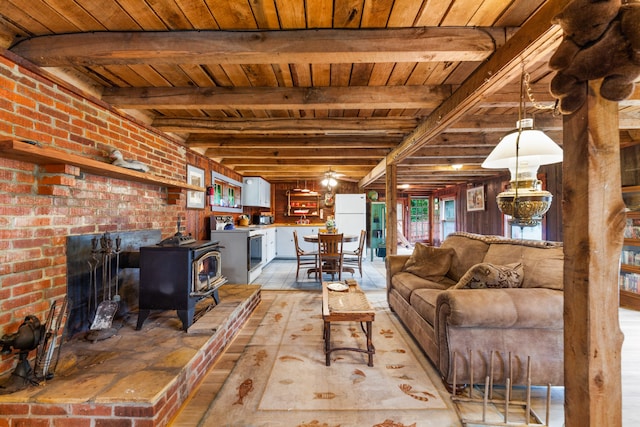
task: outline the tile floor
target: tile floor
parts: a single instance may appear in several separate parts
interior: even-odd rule
[[[320,290],[320,283],[313,275],[307,276],[306,272],[306,268],[301,269],[297,282],[296,277],[297,264],[295,260],[285,260],[275,259],[264,268],[262,274],[258,277],[254,283],[260,284],[263,290]],[[347,272],[343,273],[342,280],[355,278],[358,282],[363,290],[368,291],[373,291],[377,290],[382,291],[386,289],[386,277],[384,259],[376,257],[372,263],[369,259],[363,261],[363,271],[361,276],[357,269],[353,275]],[[331,275],[325,275],[324,280],[331,280]],[[335,280],[338,280],[336,275]]]

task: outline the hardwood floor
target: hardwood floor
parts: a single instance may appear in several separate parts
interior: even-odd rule
[[[250,339],[261,317],[257,312],[250,319],[220,359],[208,373],[174,420],[171,426],[180,427],[190,427],[198,424]],[[640,408],[636,403],[640,398],[640,312],[627,309],[620,309],[620,324],[625,337],[622,352],[623,427],[640,426]],[[261,285],[264,291],[275,290],[320,290],[320,286],[313,276],[307,277],[302,271],[296,283],[296,260],[274,260],[264,268],[262,273],[255,282]],[[366,292],[384,292],[386,288],[384,260],[376,257],[372,263],[369,259],[363,260],[363,277],[356,272],[354,276]],[[559,427],[564,426],[564,392],[562,387],[555,387],[552,393],[552,404],[550,426]],[[534,405],[537,412],[544,414],[544,409],[540,402]],[[263,300],[269,300],[269,292],[263,292]],[[257,310],[265,310],[266,304],[261,304]],[[352,277],[349,272],[343,279]],[[540,401],[544,401],[544,396],[540,394]]]
[[[633,310],[620,308],[619,313],[620,325],[625,337],[622,349],[622,385],[623,427],[640,426],[640,407],[637,402],[640,400],[640,312]]]

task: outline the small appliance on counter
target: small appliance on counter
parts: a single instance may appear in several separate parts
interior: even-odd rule
[[[269,212],[259,212],[261,213],[254,214],[253,217],[253,224],[260,225],[269,225],[274,223],[273,213]]]

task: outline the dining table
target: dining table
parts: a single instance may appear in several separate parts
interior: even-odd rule
[[[343,243],[348,242],[354,242],[359,240],[359,235],[355,234],[343,234]],[[310,235],[304,235],[303,240],[307,242],[318,244],[319,240],[318,238],[318,234],[314,234]],[[355,269],[349,266],[343,266],[342,271],[347,272],[353,274],[355,273]],[[319,268],[312,268],[307,270],[307,274],[315,273],[319,272]],[[319,279],[322,281],[322,278]]]
[[[343,234],[343,242],[351,242],[358,241],[360,235],[356,234]],[[307,235],[303,236],[304,241],[318,244],[318,234],[314,234],[312,235]]]

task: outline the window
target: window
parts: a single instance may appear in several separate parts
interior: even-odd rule
[[[444,240],[450,234],[456,230],[456,221],[455,198],[442,198],[441,201],[441,235],[441,239]]]
[[[410,242],[423,241],[429,241],[429,229],[430,225],[429,220],[429,198],[414,198],[410,199],[409,238]]]
[[[504,220],[504,224],[505,236],[516,239],[539,240],[543,240],[543,221],[534,227],[522,227],[515,225],[510,224],[509,220],[511,217],[507,215],[503,215]]]

